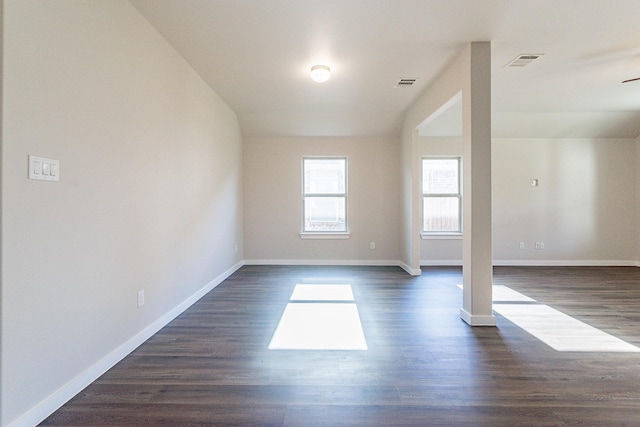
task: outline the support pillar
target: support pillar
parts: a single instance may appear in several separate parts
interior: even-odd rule
[[[468,86],[463,89],[463,303],[460,313],[461,318],[471,326],[495,326],[496,323],[492,308],[492,243],[491,192],[491,46],[489,42],[475,42],[470,44],[470,74]]]

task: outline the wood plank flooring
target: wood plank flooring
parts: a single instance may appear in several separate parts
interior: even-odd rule
[[[471,328],[459,319],[462,277],[460,268],[424,268],[422,277],[411,277],[397,267],[293,267],[245,266],[42,423],[47,426],[220,426],[243,425],[270,426],[423,426],[428,425],[469,426],[640,425],[640,353],[605,353],[557,352],[498,315],[496,328]],[[640,347],[640,268],[628,267],[552,268],[528,267],[500,267],[494,269],[494,283],[507,286],[630,343]],[[351,284],[369,349],[365,351],[317,351],[271,350],[267,347],[296,283],[319,283]]]

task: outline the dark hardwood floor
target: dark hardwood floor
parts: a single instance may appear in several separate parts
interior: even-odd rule
[[[42,423],[48,426],[160,426],[263,425],[267,426],[412,425],[481,426],[640,425],[640,353],[558,352],[498,315],[496,327],[471,328],[459,319],[462,277],[460,268],[424,268],[422,277],[412,277],[397,267],[291,267],[245,266]],[[504,267],[494,269],[494,284],[505,285],[628,342],[640,347],[640,268],[627,267],[552,268]],[[367,351],[316,351],[268,350],[269,343],[296,283],[314,283],[351,283],[368,345]]]

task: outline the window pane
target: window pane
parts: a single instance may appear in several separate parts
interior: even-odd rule
[[[346,222],[345,197],[305,197],[305,222],[304,231],[346,231]]]
[[[346,159],[304,159],[304,194],[346,194]]]
[[[426,232],[460,232],[459,201],[458,197],[423,197],[423,220],[424,218],[423,229]]]
[[[457,194],[459,185],[458,172],[459,163],[458,159],[423,159],[423,194]]]

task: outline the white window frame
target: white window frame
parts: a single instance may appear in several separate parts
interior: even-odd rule
[[[345,156],[303,156],[301,169],[302,173],[301,180],[301,210],[302,214],[301,219],[301,228],[300,237],[304,239],[346,239],[350,237],[348,218],[348,158]],[[344,197],[345,215],[345,229],[338,231],[310,231],[305,229],[305,218],[306,214],[305,209],[306,204],[304,200],[308,197],[332,197],[330,198],[340,197]],[[344,172],[345,176],[345,186],[344,193],[331,193],[327,194],[319,193],[306,193],[305,188],[305,160],[344,160],[345,168]]]
[[[462,156],[423,156],[421,162],[421,199],[422,203],[420,204],[421,212],[421,232],[420,234],[422,239],[461,239],[463,234],[463,228],[462,205],[463,201],[462,176]],[[458,217],[459,221],[458,226],[459,231],[424,231],[424,224],[425,215],[424,208],[424,198],[434,198],[435,197],[458,197]],[[458,193],[446,193],[432,194],[426,193],[423,187],[425,170],[424,165],[424,160],[457,160],[458,164]]]

